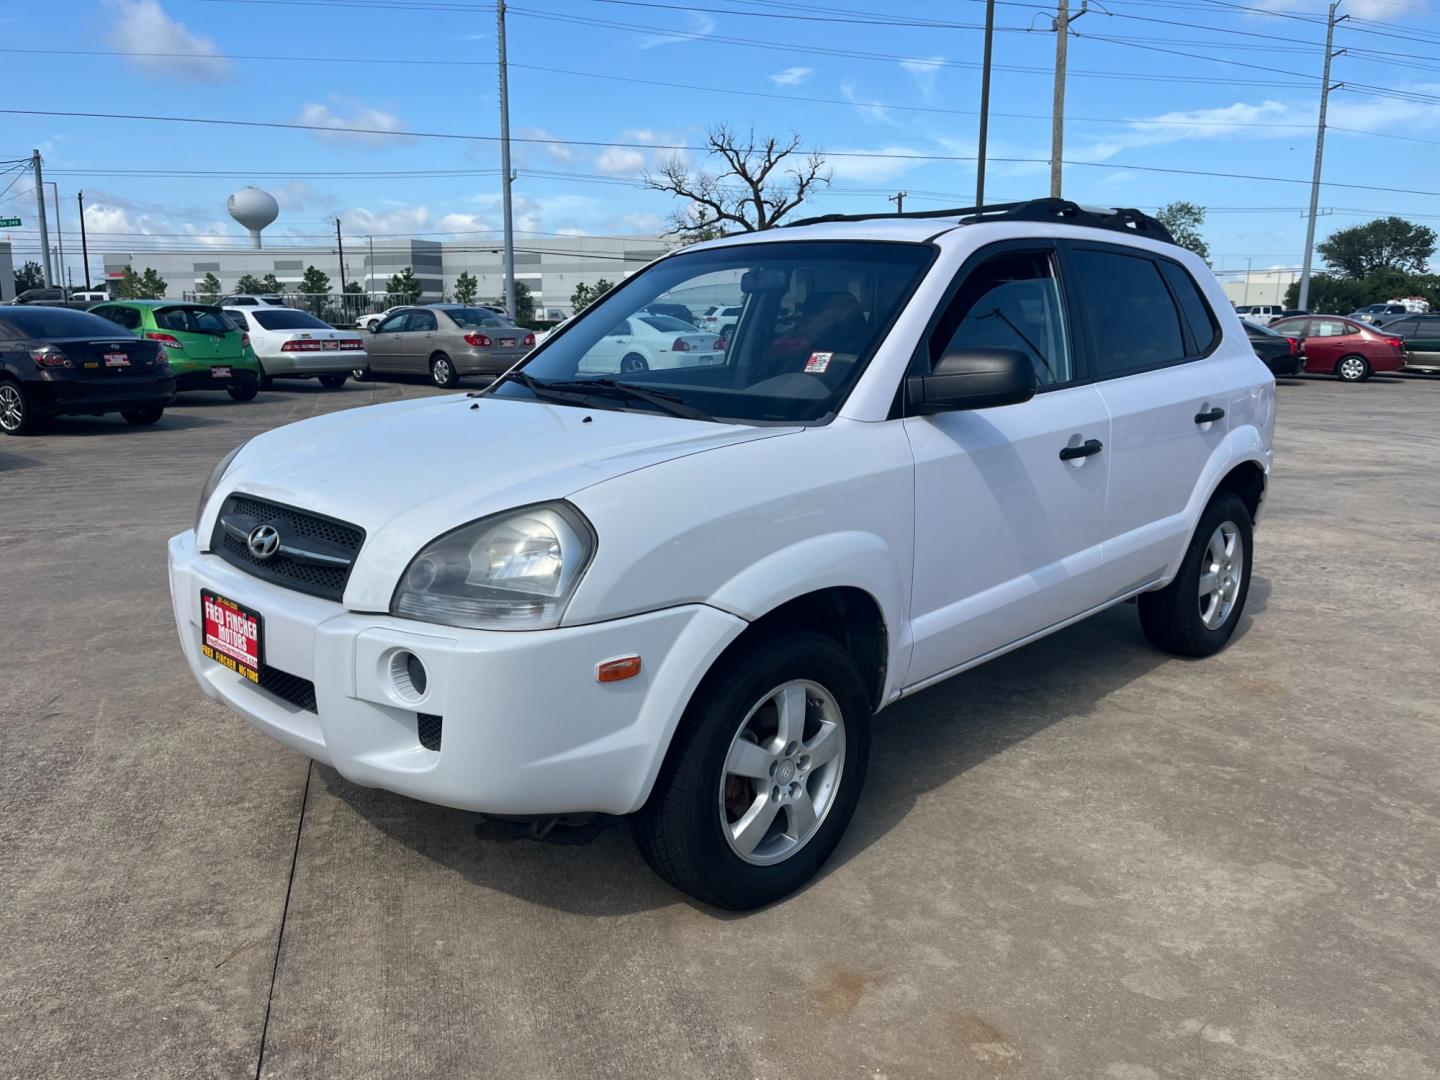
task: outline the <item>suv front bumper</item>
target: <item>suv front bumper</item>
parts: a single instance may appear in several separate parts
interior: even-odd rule
[[[283,589],[244,574],[216,556],[198,552],[193,532],[184,532],[169,542],[169,574],[172,602],[184,654],[203,691],[273,738],[333,767],[348,780],[438,804],[494,814],[533,815],[588,812],[629,813],[643,806],[678,720],[701,677],[746,624],[734,615],[697,603],[590,625],[527,632],[496,632],[437,626],[375,613],[352,613],[339,604]],[[314,684],[314,712],[276,696],[201,654],[200,594],[203,587],[261,614],[263,665]],[[428,680],[424,696],[408,701],[390,675],[391,660],[403,650],[423,662]],[[622,683],[597,683],[596,665],[635,653],[642,657],[641,674]],[[438,751],[420,743],[420,714],[441,716],[444,723]]]

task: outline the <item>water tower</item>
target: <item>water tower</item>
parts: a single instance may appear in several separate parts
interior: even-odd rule
[[[269,193],[252,186],[248,186],[229,196],[227,203],[228,211],[233,219],[249,230],[255,249],[262,248],[261,231],[276,220],[280,209],[275,198]]]

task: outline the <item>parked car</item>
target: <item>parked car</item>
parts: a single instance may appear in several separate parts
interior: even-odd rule
[[[1262,305],[1251,305],[1243,312],[1237,308],[1237,313],[1260,325],[1268,325],[1284,316],[1285,309],[1280,305],[1260,304]]]
[[[741,307],[736,305],[720,306],[710,308],[697,322],[698,328],[719,332],[721,324],[733,323],[737,320],[741,311]]]
[[[711,904],[746,909],[779,899],[812,877],[841,840],[865,782],[871,714],[932,684],[1113,605],[1135,598],[1143,631],[1161,649],[1188,657],[1217,653],[1241,624],[1272,453],[1275,389],[1207,265],[1147,217],[1046,200],[969,219],[833,218],[685,247],[638,270],[487,390],[333,413],[266,431],[222,457],[203,488],[195,526],[169,541],[170,593],[186,659],[202,689],[263,731],[357,782],[449,806],[501,815],[628,814],[647,862],[674,885]],[[745,314],[723,364],[600,376],[582,374],[615,325],[723,274],[742,283]]]
[[[377,325],[396,311],[401,310],[400,306],[392,306],[381,312],[364,314],[358,317],[355,324],[355,328],[360,331],[367,332],[371,330]]]
[[[561,318],[552,326],[535,331],[533,336],[537,346],[547,340],[552,335],[557,332],[575,317],[574,315]]]
[[[1407,314],[1403,316],[1392,316],[1379,325],[1381,333],[1401,338],[1405,369],[1440,374],[1440,315],[1429,315]]]
[[[364,338],[358,332],[336,329],[308,312],[297,309],[264,306],[226,309],[228,317],[248,333],[250,344],[260,366],[261,386],[269,386],[274,378],[317,378],[322,386],[336,389],[344,384],[350,371],[367,363]]]
[[[1359,322],[1373,323],[1383,317],[1398,316],[1410,314],[1409,310],[1405,305],[1396,303],[1375,303],[1363,307],[1351,313],[1347,318]]]
[[[508,369],[534,346],[534,335],[487,308],[463,305],[434,305],[398,309],[375,327],[367,341],[368,364],[355,370],[355,378],[364,378],[373,373],[428,374],[437,386],[454,387],[463,375],[496,375]]]
[[[1398,371],[1404,364],[1403,342],[1398,336],[1351,319],[1334,316],[1311,316],[1281,320],[1270,327],[1278,333],[1301,338],[1308,373],[1334,374],[1343,381],[1358,382],[1369,379],[1373,373]]]
[[[164,348],[179,391],[225,389],[234,401],[243,402],[252,400],[258,394],[260,369],[247,335],[236,327],[219,307],[164,300],[126,300],[92,306],[91,312],[141,337],[159,342]]]
[[[613,372],[630,373],[656,369],[691,367],[723,364],[726,355],[717,333],[699,331],[692,325],[670,316],[641,311],[617,322],[586,355],[582,370],[588,372]]]
[[[1241,320],[1256,356],[1278,377],[1295,375],[1305,370],[1306,363],[1301,348],[1301,340],[1296,337],[1288,337],[1268,327],[1246,320]]]
[[[0,309],[0,432],[9,435],[30,435],[52,417],[64,414],[100,415],[117,411],[132,425],[149,425],[158,421],[175,392],[175,380],[160,344],[135,338],[95,315],[67,308],[29,305]]]
[[[216,306],[227,308],[271,306],[281,307],[286,306],[283,298],[277,295],[233,294],[218,298]]]
[[[676,303],[659,303],[649,305],[644,309],[645,313],[668,316],[678,320],[692,327],[697,328],[696,317],[687,305]]]

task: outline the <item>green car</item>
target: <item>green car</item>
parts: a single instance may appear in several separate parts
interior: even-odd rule
[[[217,306],[161,300],[126,300],[97,304],[87,310],[128,330],[136,336],[158,341],[163,346],[170,368],[175,374],[177,391],[225,389],[235,401],[250,401],[259,392],[260,365],[249,344],[248,335],[237,329]]]
[[[1405,370],[1440,373],[1440,314],[1409,314],[1393,316],[1385,320],[1380,328],[1384,333],[1396,335],[1404,339]]]

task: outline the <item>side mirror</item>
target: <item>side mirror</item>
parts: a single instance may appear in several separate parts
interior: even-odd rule
[[[983,409],[1028,401],[1036,393],[1036,379],[1033,364],[1026,354],[1017,350],[984,348],[955,349],[944,355],[929,374],[908,377],[907,382],[907,404],[913,414],[929,414],[946,411]]]

